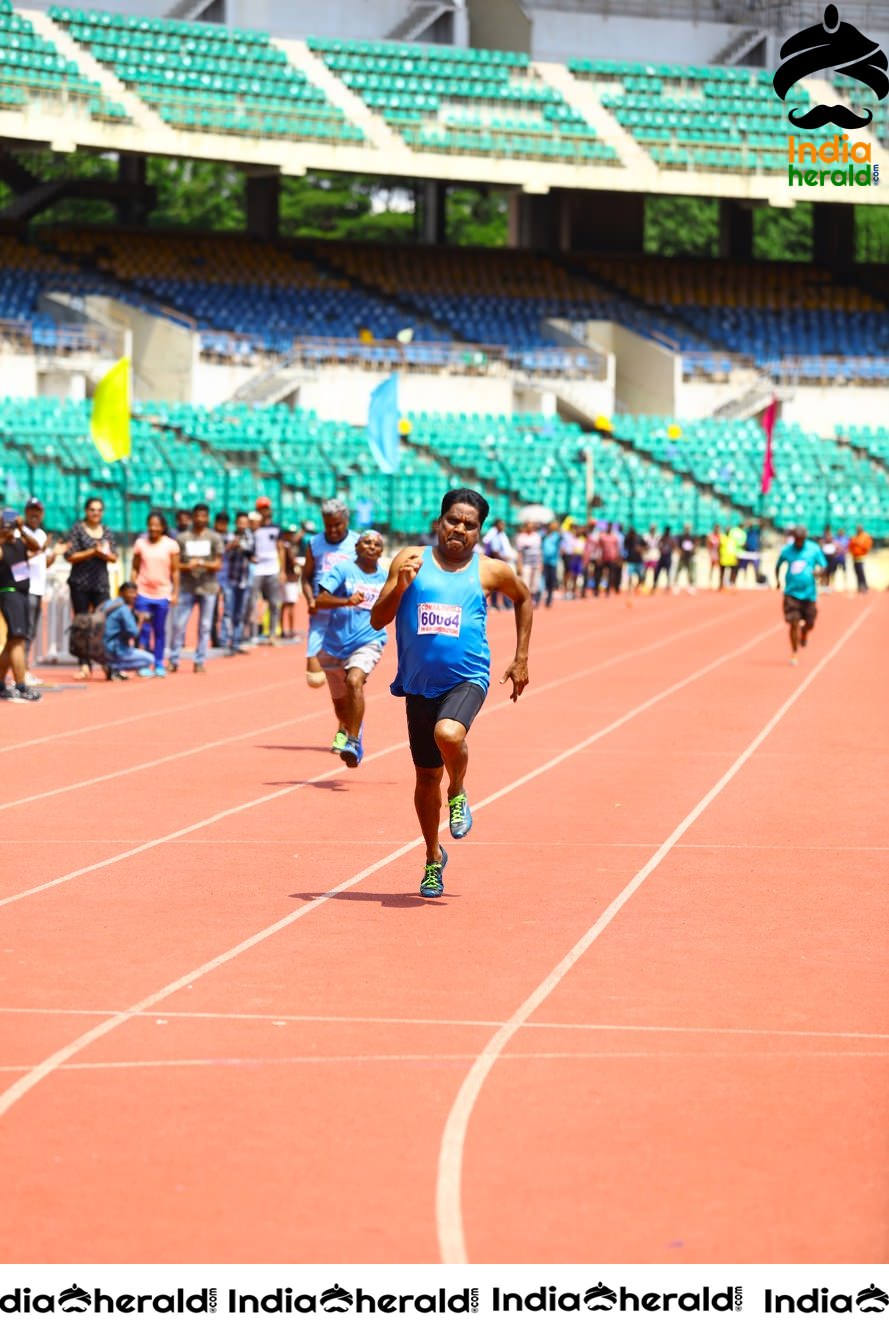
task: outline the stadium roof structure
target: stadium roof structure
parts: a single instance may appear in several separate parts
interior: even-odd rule
[[[682,194],[767,201],[781,207],[808,200],[824,203],[889,203],[889,171],[867,188],[788,184],[786,111],[764,70],[600,61],[541,63],[519,53],[381,42],[273,40],[267,33],[161,19],[141,19],[52,5],[46,14],[0,2],[0,138],[7,148],[45,146],[62,153],[78,149],[232,162],[255,174],[301,175],[312,170],[451,182],[483,182],[539,195],[555,190]],[[793,90],[802,102],[837,101],[838,91],[820,79],[807,79]],[[880,162],[879,142],[871,138],[872,161]]]

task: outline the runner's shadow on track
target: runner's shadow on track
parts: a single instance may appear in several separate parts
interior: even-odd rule
[[[309,780],[293,779],[270,782],[262,784],[271,787],[305,787],[338,791],[345,791],[352,785],[340,779]]]
[[[399,894],[345,892],[335,895],[334,901],[378,902],[382,908],[399,908],[438,907],[447,904],[441,899],[432,900],[424,899],[415,893],[407,893]],[[303,892],[288,895],[292,898],[308,901],[313,901],[326,896],[320,893]]]

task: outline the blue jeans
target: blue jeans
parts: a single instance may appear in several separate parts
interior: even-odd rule
[[[203,664],[206,656],[209,640],[214,608],[216,601],[216,594],[197,594],[181,591],[176,612],[175,631],[169,661],[174,666],[178,664],[192,610],[198,604],[199,610],[198,640],[194,658],[195,665]]]
[[[143,623],[139,637],[139,646],[145,649],[152,648],[155,666],[163,665],[166,642],[166,624],[171,602],[167,599],[155,599],[140,595],[136,597],[135,611],[147,613],[148,619]]]
[[[224,589],[225,607],[225,615],[221,642],[231,648],[237,648],[241,644],[244,634],[246,617],[250,595],[249,585],[239,586],[228,586]]]
[[[154,667],[154,660],[151,653],[146,650],[139,648],[129,647],[120,651],[107,661],[107,665],[113,670],[137,670]]]

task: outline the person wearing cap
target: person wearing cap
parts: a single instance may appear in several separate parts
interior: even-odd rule
[[[363,757],[363,723],[365,708],[364,687],[369,676],[380,660],[387,638],[386,630],[371,626],[370,614],[388,575],[378,566],[384,545],[382,535],[374,530],[366,530],[357,538],[355,560],[338,562],[320,576],[316,604],[319,611],[329,611],[329,620],[318,658],[326,675],[338,726],[331,748],[350,768],[358,767]]]
[[[41,693],[26,683],[26,650],[29,614],[29,555],[37,553],[37,542],[23,531],[24,524],[14,508],[4,508],[0,514],[0,614],[5,622],[6,638],[0,657],[0,698],[9,702],[35,702],[41,699]],[[11,669],[15,687],[7,690],[5,677]]]
[[[254,627],[258,639],[261,620],[258,610],[260,602],[264,602],[268,609],[268,644],[274,645],[281,598],[280,586],[282,559],[280,526],[273,522],[271,499],[261,495],[256,502],[256,511],[260,516],[260,521],[254,530],[255,550],[255,559],[252,569],[251,606],[250,622]]]
[[[302,586],[309,613],[309,629],[307,641],[306,680],[310,688],[322,688],[327,678],[319,658],[331,614],[330,610],[319,609],[316,603],[320,578],[339,563],[354,560],[356,543],[358,534],[349,528],[349,508],[340,499],[328,499],[320,506],[324,529],[322,533],[316,534],[310,539],[302,573]]]
[[[28,561],[30,578],[28,632],[26,651],[26,683],[32,687],[41,683],[31,672],[30,668],[40,625],[43,598],[46,591],[47,571],[55,559],[55,550],[48,550],[48,536],[42,526],[44,515],[44,506],[38,498],[32,496],[26,503],[24,511],[23,536],[30,536],[36,544],[36,548],[29,551]]]

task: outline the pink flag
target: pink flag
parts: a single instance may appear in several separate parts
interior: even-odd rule
[[[771,402],[762,415],[762,425],[765,433],[766,443],[762,468],[760,490],[763,495],[767,494],[775,475],[775,471],[773,459],[773,434],[777,413],[777,400],[773,398]]]

